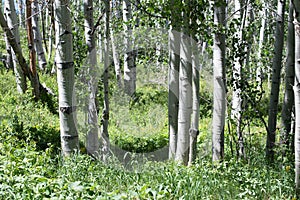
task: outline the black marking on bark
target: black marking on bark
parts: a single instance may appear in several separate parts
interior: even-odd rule
[[[62,113],[70,114],[75,111],[76,111],[76,106],[71,106],[73,107],[61,107],[59,108]]]
[[[56,68],[60,69],[68,69],[74,67],[74,63],[72,60],[71,62],[67,62],[55,63],[56,65],[58,64],[61,66]]]
[[[78,138],[78,135],[66,135],[62,136],[62,139],[65,140],[69,140],[73,139]]]

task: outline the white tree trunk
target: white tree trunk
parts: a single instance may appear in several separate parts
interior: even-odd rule
[[[236,126],[236,131],[238,139],[238,153],[237,151],[238,157],[243,157],[244,155],[244,147],[243,136],[241,128],[242,112],[242,104],[241,91],[242,69],[242,64],[245,62],[239,57],[235,57],[233,69],[233,85],[232,104],[232,108],[231,115],[232,119],[234,119]],[[246,9],[244,7],[242,10],[240,0],[235,0],[235,11],[234,18],[239,21],[240,21],[240,28],[239,26],[237,30],[238,32],[238,48],[240,51],[244,51],[241,47],[243,40],[243,29],[245,21],[246,15],[244,11],[242,11]]]
[[[14,2],[13,0],[7,0],[5,1],[4,2],[4,14],[7,21],[7,24],[10,29],[13,32],[15,40],[17,44],[20,48],[21,49],[19,32],[17,24],[18,24],[17,19]],[[20,66],[18,63],[18,62],[15,51],[12,55],[14,71],[16,79],[17,86],[17,90],[19,93],[23,93],[26,91],[27,87],[25,75]]]
[[[39,9],[38,0],[33,0],[32,3],[32,24],[33,33],[35,50],[36,50],[39,67],[41,70],[45,70],[46,64],[47,64],[43,47],[42,42],[41,35],[39,27],[39,18],[38,20],[39,13]]]
[[[88,86],[89,90],[88,109],[88,121],[89,129],[86,138],[86,148],[88,153],[92,155],[97,156],[99,148],[98,129],[98,117],[96,103],[96,96],[98,88],[98,79],[96,75],[96,66],[97,62],[95,44],[95,40],[93,32],[94,25],[93,14],[93,9],[94,9],[92,0],[83,0],[84,7],[84,11],[85,19],[84,23],[85,31],[85,37],[86,43],[88,47]]]
[[[178,110],[179,102],[178,98],[179,94],[179,76],[180,54],[180,39],[181,41],[180,32],[180,27],[178,22],[180,22],[180,12],[175,2],[178,2],[174,0],[170,2],[172,7],[171,12],[171,21],[172,29],[169,33],[169,62],[168,83],[169,87],[168,96],[168,110],[169,132],[169,159],[173,159],[175,158],[177,142],[178,124]]]
[[[261,16],[261,25],[259,37],[258,52],[257,57],[258,55],[258,65],[256,71],[256,79],[258,86],[257,84],[257,89],[260,91],[262,91],[263,75],[264,71],[263,70],[263,64],[261,61],[262,55],[263,45],[265,38],[265,30],[267,22],[266,17],[267,19],[267,11],[266,4],[263,0],[262,2],[263,8]]]
[[[212,160],[217,161],[222,160],[224,156],[224,130],[225,122],[226,100],[225,67],[225,36],[222,30],[218,30],[218,32],[214,34],[213,64],[214,72],[214,78],[213,113],[212,132]],[[214,5],[214,24],[221,28],[225,28],[225,9],[226,1],[217,1],[220,3]]]
[[[178,128],[177,147],[176,151],[175,160],[186,165],[188,164],[189,154],[189,134],[191,121],[192,105],[192,61],[191,56],[192,52],[191,47],[190,33],[189,24],[189,16],[187,10],[183,15],[183,32],[181,36],[180,45],[180,55],[181,59],[179,73],[179,99],[178,122]],[[186,6],[190,6],[189,4],[189,0],[185,1]]]
[[[296,191],[299,196],[300,190],[300,2],[296,0],[292,0],[292,2],[294,6],[295,12],[294,17],[295,39],[295,81],[293,89],[294,89],[295,105],[295,114],[296,120],[295,129],[295,137],[294,141],[295,149],[295,177]]]
[[[190,165],[195,161],[196,157],[196,149],[197,137],[199,133],[199,100],[200,102],[199,95],[199,82],[200,80],[199,75],[200,69],[200,65],[199,61],[200,61],[197,45],[197,40],[196,42],[195,38],[191,38],[192,52],[192,96],[193,100],[192,105],[192,110],[191,127],[189,131],[190,136],[189,153],[189,165]]]
[[[116,77],[119,89],[123,88],[122,79],[123,81],[122,77],[121,66],[120,61],[119,54],[118,50],[116,46],[114,34],[114,28],[112,25],[110,28],[110,36],[112,49],[113,59],[115,70]],[[111,3],[111,20],[114,16],[117,20],[120,16],[119,15],[118,9],[119,4],[118,0],[112,0]]]
[[[275,54],[273,58],[272,69],[272,80],[270,98],[268,117],[268,129],[266,147],[266,155],[269,160],[269,161],[273,162],[274,156],[274,151],[276,128],[277,121],[278,103],[279,96],[280,76],[282,59],[282,55],[284,35],[284,18],[285,4],[285,0],[278,0],[278,6],[276,22],[275,43]]]
[[[74,70],[73,55],[72,32],[72,27],[69,4],[69,0],[55,0],[54,3],[55,27],[56,31],[56,42],[55,40],[56,52],[55,61],[57,68],[57,77],[59,97],[59,109],[60,125],[61,139],[62,151],[63,155],[67,156],[76,151],[79,147],[78,133],[76,127],[76,106],[75,102],[74,81]]]
[[[292,2],[291,4],[290,2],[289,9],[288,29],[287,42],[287,57],[285,69],[285,90],[283,103],[282,112],[281,117],[282,115],[281,121],[282,125],[281,138],[282,143],[286,145],[287,148],[291,150],[291,146],[292,136],[291,136],[293,133],[291,128],[292,122],[292,116],[294,101],[294,95],[292,85],[293,87],[295,76],[295,33],[293,21],[294,21],[293,12],[294,11]]]
[[[128,0],[123,0],[123,11],[124,31],[124,44],[125,48],[124,57],[124,89],[126,94],[130,96],[135,92],[136,88],[136,75],[135,56],[132,47],[133,47],[132,36],[132,29],[130,24],[128,24],[131,19],[132,19],[131,6],[132,6],[130,1]]]
[[[9,43],[8,39],[6,35],[7,34],[4,34],[4,38],[6,47],[6,53],[7,51],[5,62],[6,67],[9,69],[14,69],[13,59],[12,56],[13,52],[10,44]],[[19,90],[18,88],[18,92],[21,92],[23,91],[19,91]]]

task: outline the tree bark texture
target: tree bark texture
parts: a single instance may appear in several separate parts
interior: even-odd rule
[[[61,138],[62,152],[64,156],[68,156],[74,152],[78,150],[79,146],[78,133],[76,127],[76,106],[75,102],[74,81],[74,68],[73,55],[72,32],[72,27],[69,4],[69,0],[55,0],[54,3],[55,27],[56,32],[55,36],[56,50],[55,62],[57,69],[57,77],[59,97],[59,108],[60,128]]]
[[[266,146],[266,156],[272,163],[274,159],[274,150],[276,135],[276,130],[278,106],[279,91],[280,83],[280,74],[282,66],[282,57],[284,34],[284,18],[285,4],[285,0],[278,0],[278,6],[276,22],[275,43],[275,54],[273,58],[272,67],[272,80],[270,98],[268,116],[268,126]]]
[[[225,122],[226,100],[226,88],[225,80],[226,82],[225,71],[225,36],[222,29],[225,28],[225,23],[226,1],[216,1],[219,3],[214,5],[214,25],[220,28],[214,35],[213,60],[213,71],[214,69],[213,76],[214,85],[213,98],[213,113],[212,136],[212,161],[219,161],[223,159],[224,155],[224,130]]]

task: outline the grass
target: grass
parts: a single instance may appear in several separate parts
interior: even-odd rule
[[[284,161],[279,157],[275,164],[271,166],[267,164],[264,158],[264,143],[261,126],[251,126],[251,143],[249,138],[246,148],[248,154],[247,161],[238,161],[231,154],[228,145],[230,137],[226,133],[226,158],[222,163],[213,165],[211,161],[211,141],[210,137],[211,131],[210,118],[206,117],[200,120],[200,136],[198,140],[198,151],[196,163],[190,167],[180,166],[173,162],[158,162],[146,160],[139,162],[134,159],[130,161],[131,167],[122,164],[114,158],[108,158],[106,162],[96,161],[87,155],[80,152],[71,157],[63,159],[59,152],[59,126],[58,115],[52,112],[47,103],[35,102],[32,97],[31,92],[21,95],[16,92],[12,72],[1,72],[0,73],[1,86],[0,90],[1,94],[0,99],[0,193],[1,199],[291,199],[295,197],[294,190],[294,165],[288,160]],[[127,150],[139,151],[149,151],[159,147],[160,142],[165,141],[166,131],[165,122],[156,126],[163,128],[144,138],[140,135],[123,133],[112,118],[111,127],[113,143],[119,143],[130,145]],[[143,115],[152,114],[146,111],[139,114],[138,108],[147,105],[150,97],[160,102],[161,94],[156,94],[160,89],[148,87],[147,96],[142,93],[135,99],[140,99],[132,103],[129,109],[136,115],[132,119],[137,123],[146,123],[150,130],[154,130],[150,123],[143,120]],[[57,91],[54,77],[42,75],[41,78],[53,91]],[[141,139],[149,144],[144,144]],[[52,100],[56,102],[56,96]]]

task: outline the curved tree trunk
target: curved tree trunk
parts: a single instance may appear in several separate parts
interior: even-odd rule
[[[61,138],[62,152],[64,156],[68,156],[78,149],[79,147],[78,133],[76,127],[76,113],[74,85],[74,68],[73,55],[72,32],[72,27],[69,4],[69,0],[55,0],[54,3],[55,27],[56,33],[56,46],[56,52],[55,61],[57,69],[57,77],[59,97],[59,108],[60,126]]]
[[[214,87],[213,111],[212,138],[212,160],[217,161],[222,160],[224,156],[224,130],[225,122],[226,100],[226,88],[225,79],[226,81],[225,72],[225,36],[221,29],[218,32],[214,34],[214,49],[213,53]],[[225,27],[225,14],[226,1],[222,0],[218,4],[214,4],[214,24],[221,28]]]
[[[4,4],[4,12],[7,22],[7,24],[11,31],[13,32],[15,41],[17,46],[20,48],[20,51],[23,51],[21,50],[20,39],[19,32],[17,24],[18,24],[17,19],[14,2],[13,0],[6,0]],[[19,93],[23,93],[26,91],[27,87],[25,75],[20,66],[18,62],[18,60],[16,56],[16,52],[8,48],[12,53],[13,66],[15,75],[16,77],[17,89]],[[6,33],[6,37],[10,37],[7,35]]]
[[[272,80],[270,98],[268,117],[268,126],[266,146],[266,157],[270,160],[268,161],[273,162],[274,158],[274,150],[276,131],[277,118],[278,106],[279,91],[280,81],[280,77],[282,58],[283,45],[284,35],[284,18],[285,4],[285,0],[278,0],[277,21],[276,25],[275,40],[275,54],[273,59],[272,68]]]

